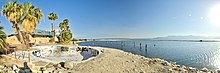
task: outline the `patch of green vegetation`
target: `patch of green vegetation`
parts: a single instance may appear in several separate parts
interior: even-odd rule
[[[62,20],[64,21],[60,23],[59,26],[61,30],[60,34],[59,37],[60,35],[59,42],[62,43],[70,43],[72,39],[72,34],[69,28],[69,24],[68,26],[69,20],[68,19],[64,19],[66,20]]]

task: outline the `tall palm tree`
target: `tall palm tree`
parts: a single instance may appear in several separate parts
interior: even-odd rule
[[[41,19],[43,16],[42,11],[38,8],[27,2],[28,3],[24,3],[22,6],[22,9],[25,15],[24,16],[24,17],[22,21],[22,31],[24,32],[26,39],[27,44],[25,45],[27,46],[26,51],[27,51],[30,46],[29,45],[29,41],[30,43],[29,36],[36,30],[36,26],[37,22],[39,24]],[[28,55],[29,61],[30,63],[30,52]]]
[[[55,42],[55,34],[56,34],[54,21],[59,18],[58,17],[55,13],[51,13],[48,15],[48,19],[52,21],[52,26],[53,38],[52,37],[54,44]]]
[[[40,22],[40,18],[41,19],[43,15],[40,9],[36,7],[29,3],[24,3],[23,5],[21,4],[17,4],[17,1],[13,1],[15,2],[10,2],[6,3],[3,7],[2,14],[13,24],[12,27],[14,28],[14,32],[18,33],[19,37],[19,41],[21,42],[23,46],[22,45],[23,49],[25,47],[27,51],[29,47],[29,35],[33,33],[32,32],[36,29],[36,24]],[[21,33],[21,31],[20,27],[22,27],[22,30],[24,34]],[[29,62],[30,60],[30,52],[29,54]],[[22,24],[22,26],[19,25]],[[24,54],[23,57],[24,59]]]
[[[2,13],[5,17],[6,15],[7,20],[9,20],[12,24],[12,28],[13,28],[15,33],[18,33],[18,38],[21,43],[23,48],[25,47],[25,43],[26,43],[24,40],[24,36],[22,34],[20,30],[20,26],[19,28],[23,14],[21,5],[17,4],[17,1],[13,1],[15,2],[9,2],[5,4],[2,8]],[[23,59],[24,57],[23,53],[22,51]]]
[[[9,48],[7,42],[6,44],[6,39],[7,35],[2,31],[3,29],[2,25],[1,27],[0,25],[0,50],[1,52],[5,52],[7,55],[7,51]]]

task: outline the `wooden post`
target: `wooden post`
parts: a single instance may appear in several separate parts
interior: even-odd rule
[[[145,48],[146,50],[148,47],[146,43]]]
[[[135,47],[135,41],[134,43],[134,49]]]
[[[124,48],[125,46],[125,41],[124,43]]]
[[[141,42],[140,44],[140,50],[141,48]]]
[[[147,57],[147,55],[148,47],[146,43],[145,47],[145,51]]]
[[[30,61],[30,49],[29,47],[28,54],[28,61],[30,64],[31,59]]]
[[[122,40],[121,44],[122,50],[123,48],[123,42]]]

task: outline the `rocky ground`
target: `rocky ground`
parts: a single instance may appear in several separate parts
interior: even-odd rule
[[[164,60],[157,58],[146,58],[142,56],[133,54],[119,50],[107,48],[101,48],[102,52],[102,53],[95,58],[93,58],[87,61],[79,62],[62,62],[54,64],[55,63],[46,63],[48,64],[43,63],[41,63],[46,65],[44,65],[39,67],[35,66],[30,66],[30,70],[31,69],[33,73],[43,73],[41,72],[47,73],[51,72],[52,73],[220,73],[220,71],[213,71],[209,70],[206,68],[199,69],[190,67],[177,65],[175,62],[168,62]],[[12,73],[16,71],[17,72],[22,69],[24,71],[29,71],[24,66],[20,66],[22,65],[17,63],[4,62],[5,63],[0,63],[0,73]],[[3,60],[1,57],[2,62],[3,62]]]

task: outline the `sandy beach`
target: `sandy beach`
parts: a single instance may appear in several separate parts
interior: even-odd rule
[[[131,53],[125,52],[124,51],[110,48],[102,48],[103,52],[101,55],[96,58],[93,59],[85,62],[75,64],[73,68],[73,71],[76,73],[189,73],[208,72],[212,72],[205,68],[204,68],[201,70],[195,68],[183,66],[177,65],[176,63],[172,62],[168,62],[164,60],[157,58],[146,58],[142,56],[138,55],[135,55]]]

